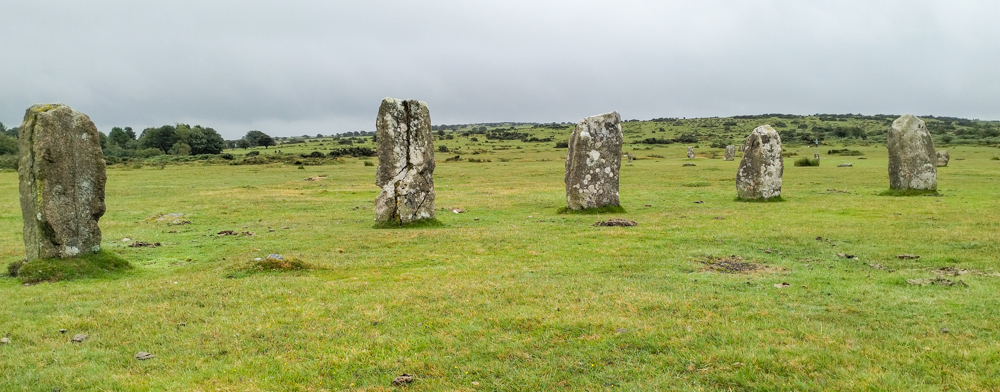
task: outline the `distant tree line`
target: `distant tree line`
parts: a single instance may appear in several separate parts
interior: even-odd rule
[[[181,155],[220,154],[225,146],[225,141],[219,133],[211,128],[198,125],[179,124],[144,129],[138,137],[131,127],[114,127],[106,137],[101,137],[102,147],[105,157],[122,158],[146,158],[162,154]]]

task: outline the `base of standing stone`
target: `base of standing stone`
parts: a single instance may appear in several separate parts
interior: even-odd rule
[[[880,196],[900,196],[904,197],[913,196],[936,196],[940,195],[936,190],[914,189],[890,189],[877,194]]]
[[[735,198],[735,201],[740,202],[762,203],[777,202],[784,202],[785,200],[780,196],[776,196],[768,198],[748,199],[739,198],[739,197]]]
[[[422,219],[401,224],[395,221],[383,222],[376,222],[373,228],[378,229],[391,229],[414,228],[425,228],[444,227],[447,225],[435,218],[428,218],[426,219]]]
[[[598,214],[621,213],[625,213],[627,212],[623,207],[619,206],[604,206],[602,207],[591,208],[581,209],[570,209],[566,207],[563,207],[558,210],[557,213],[562,214],[578,214],[589,215]]]
[[[129,262],[112,252],[102,250],[95,253],[69,258],[57,258],[37,259],[29,261],[17,261],[8,266],[8,271],[12,277],[17,277],[24,283],[34,283],[47,281],[51,282],[84,278],[94,278],[133,268]]]

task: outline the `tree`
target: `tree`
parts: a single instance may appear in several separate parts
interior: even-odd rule
[[[5,134],[0,134],[0,155],[11,155],[18,154],[18,140]]]
[[[127,131],[124,129],[119,127],[114,127],[108,135],[109,142],[114,145],[116,145],[124,149],[135,149],[137,146],[135,142],[135,133]],[[126,128],[126,129],[131,130],[131,128]]]
[[[165,125],[158,128],[148,128],[143,131],[138,141],[138,145],[140,149],[145,149],[154,148],[158,149],[162,152],[167,152],[179,141],[177,133],[176,127],[169,125]]]
[[[265,134],[266,135],[264,135],[258,139],[258,146],[264,146],[266,150],[269,146],[275,146],[276,142],[269,136]]]
[[[179,155],[184,156],[191,155],[192,149],[188,144],[182,142],[178,142],[173,145],[169,151],[169,154],[174,155]]]
[[[225,141],[220,134],[211,128],[203,128],[199,126],[195,126],[188,135],[186,142],[191,148],[191,153],[196,155],[203,154],[217,154],[221,153],[225,145]]]
[[[259,146],[259,139],[263,137],[268,135],[260,131],[256,130],[248,131],[244,138],[250,143],[252,147]]]
[[[236,147],[239,148],[248,149],[246,148],[254,147],[253,146],[249,141],[244,138],[245,139],[241,139],[236,142]]]

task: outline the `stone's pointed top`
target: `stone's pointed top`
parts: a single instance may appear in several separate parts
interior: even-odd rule
[[[771,126],[767,124],[756,127],[753,131],[755,133],[760,133],[764,132],[771,133],[777,133],[777,131]]]
[[[620,122],[620,115],[616,110],[611,112],[605,113],[597,115],[590,116],[582,120],[581,119],[581,123],[594,120],[601,119],[616,119]]]
[[[892,125],[893,128],[914,128],[922,126],[925,126],[923,120],[913,115],[909,114],[904,114],[894,121]]]
[[[53,110],[66,108],[65,109],[73,110],[68,106],[61,103],[56,103],[54,104],[36,104],[32,106],[28,109],[28,112],[41,113],[47,112]]]

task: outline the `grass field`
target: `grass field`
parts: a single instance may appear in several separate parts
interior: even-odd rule
[[[451,153],[439,153],[435,180],[440,228],[373,230],[374,167],[352,158],[341,164],[297,168],[293,165],[117,167],[108,170],[107,213],[101,221],[105,248],[131,261],[135,269],[103,277],[26,286],[15,278],[0,278],[0,330],[12,343],[0,346],[0,391],[105,390],[280,391],[365,390],[700,390],[704,391],[859,390],[1000,390],[1000,162],[995,148],[951,147],[952,164],[939,170],[939,196],[893,197],[877,195],[888,188],[885,147],[855,147],[868,159],[824,154],[820,167],[797,167],[786,157],[782,203],[736,203],[734,175],[739,162],[723,162],[721,149],[698,148],[699,158],[684,160],[684,145],[625,147],[640,160],[621,169],[621,200],[626,213],[596,216],[556,213],[564,204],[564,152],[547,143],[512,142],[509,149],[463,147],[462,156],[487,159],[491,162],[443,162]],[[0,172],[0,262],[24,258],[16,173]],[[249,262],[272,253],[304,261],[314,269],[282,272],[246,272]],[[717,273],[706,262],[735,255],[760,267],[749,273]],[[617,217],[635,220],[637,227],[592,227],[594,221]],[[906,281],[940,276],[966,285],[911,285]],[[180,212],[190,224],[172,226],[149,217]],[[391,386],[394,376],[413,373],[415,381],[407,387]],[[156,248],[128,248],[132,240],[163,244]],[[792,148],[787,151],[810,157],[816,149]],[[133,358],[140,350],[156,356],[143,362]],[[90,335],[82,344],[69,342],[79,332]],[[898,259],[901,254],[919,255],[920,259]],[[241,235],[217,236],[226,229]],[[441,209],[463,208],[461,215]]]

